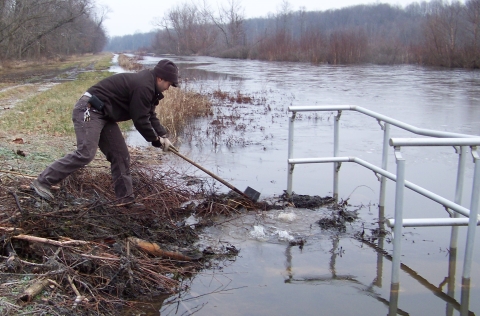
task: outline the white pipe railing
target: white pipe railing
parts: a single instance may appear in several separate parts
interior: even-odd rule
[[[390,124],[419,135],[437,137],[467,138],[474,137],[479,137],[474,135],[454,133],[420,128],[414,126],[386,116],[378,113],[359,106],[349,105],[325,105],[323,106],[291,106],[287,109],[292,113],[300,112],[323,111],[342,111],[347,110],[356,111]]]
[[[389,124],[418,135],[445,138],[470,138],[479,136],[465,134],[455,133],[419,128],[414,126],[375,112],[359,106],[349,105],[325,105],[323,106],[291,106],[287,109],[292,112],[292,116],[289,121],[289,154],[288,159],[293,158],[293,133],[295,116],[297,112],[326,111],[338,111],[338,115],[335,117],[334,126],[334,156],[338,156],[339,148],[339,122],[342,111],[355,111],[377,119],[379,123],[384,122],[385,127],[384,134],[384,149],[382,157],[382,168],[383,162],[387,163],[387,149],[385,143],[389,136]],[[338,198],[338,176],[341,163],[334,163],[334,175],[333,194],[334,198]],[[292,194],[294,164],[289,165],[287,181],[287,194]],[[386,186],[385,179],[381,177],[380,196],[379,206],[384,207],[385,188]]]
[[[389,142],[390,146],[398,147],[413,146],[480,146],[480,137],[476,137],[474,138],[442,138],[438,139],[424,138],[391,138]]]
[[[480,156],[477,151],[477,146],[480,146],[480,137],[475,135],[462,134],[431,130],[419,128],[360,107],[347,105],[336,105],[332,106],[292,106],[288,109],[292,112],[289,128],[289,137],[287,194],[292,195],[293,173],[295,164],[325,163],[329,162],[334,164],[334,197],[338,200],[338,186],[339,170],[342,162],[354,162],[381,175],[380,200],[379,205],[381,209],[385,204],[385,179],[396,181],[394,219],[387,219],[386,224],[393,229],[393,250],[391,283],[392,289],[399,289],[399,280],[402,227],[448,226],[468,226],[462,282],[463,285],[470,284],[470,279],[476,228],[480,223],[478,213],[480,189]],[[459,156],[455,197],[455,201],[451,201],[410,182],[405,179],[405,159],[401,153],[401,148],[408,146],[454,146]],[[377,119],[384,132],[384,138],[381,168],[356,157],[338,157],[339,147],[340,114],[345,110],[356,111]],[[293,126],[296,113],[306,111],[338,111],[334,126],[334,157],[307,158],[293,158]],[[453,211],[453,218],[427,218],[403,219],[404,193],[405,187],[410,189],[436,202]],[[460,205],[463,192],[463,184],[465,165],[466,147],[470,147],[475,166],[471,197],[470,210]],[[418,135],[436,137],[434,138],[390,138],[390,124]],[[387,171],[387,163],[388,145],[393,146],[397,166],[395,175]],[[452,227],[450,246],[456,248],[458,231]],[[462,295],[462,301],[469,300]],[[392,315],[396,313],[392,310]]]
[[[442,226],[468,226],[469,222],[469,218],[418,218],[414,219],[403,219],[403,227],[421,227]],[[395,219],[387,219],[386,222],[388,227],[395,227]],[[477,226],[480,225],[480,220],[477,221]]]
[[[356,157],[326,157],[322,158],[301,158],[289,159],[288,163],[293,165],[300,164],[318,163],[339,162],[354,162],[383,176],[388,179],[395,181],[397,180],[396,175],[391,173],[372,164],[366,161]],[[464,216],[468,217],[470,213],[469,209],[447,199],[421,187],[409,181],[405,181],[405,186],[410,189],[446,207],[455,211]]]

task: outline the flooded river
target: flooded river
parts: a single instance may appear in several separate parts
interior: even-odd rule
[[[402,263],[398,301],[393,303],[390,291],[392,242],[390,234],[369,243],[361,242],[355,235],[371,236],[378,227],[379,181],[374,173],[356,164],[343,163],[340,171],[339,200],[348,202],[351,210],[358,210],[360,220],[348,225],[346,230],[341,232],[322,229],[317,222],[330,214],[328,209],[320,208],[312,210],[292,208],[264,213],[241,214],[201,233],[200,245],[216,247],[232,245],[241,251],[234,261],[221,262],[188,281],[188,290],[176,296],[160,300],[149,311],[154,315],[387,315],[392,304],[396,304],[398,315],[459,315],[462,308],[474,314],[480,314],[480,237],[478,231],[472,265],[471,288],[462,295],[471,299],[462,305],[461,284],[466,232],[466,226],[459,229],[457,253],[449,251],[451,227],[405,228],[402,238]],[[225,101],[215,108],[213,117],[197,120],[178,141],[180,151],[242,190],[249,186],[262,193],[260,198],[269,199],[280,196],[287,187],[288,106],[329,105],[357,105],[420,128],[476,135],[480,135],[480,71],[434,69],[412,66],[338,66],[222,59],[202,57],[171,57],[180,67],[184,87],[205,93],[217,91],[252,97],[252,102],[241,104]],[[406,179],[448,199],[454,200],[458,157],[453,148],[423,148],[402,148],[406,164]],[[340,156],[358,157],[381,167],[383,132],[376,120],[355,112],[343,111],[340,122]],[[298,113],[295,129],[294,158],[333,157],[333,129],[335,112]],[[295,166],[293,191],[298,194],[331,196],[333,189],[333,166],[329,164],[310,164]],[[405,218],[449,217],[444,208],[406,189],[404,205]],[[469,208],[473,174],[472,158],[468,156],[462,205]],[[388,182],[385,216],[392,219],[394,213],[394,182]],[[202,172],[179,161],[177,157],[169,156],[168,161],[190,173],[207,178]],[[137,146],[148,146],[133,130],[128,136],[128,143]],[[392,126],[391,137],[416,137]],[[396,167],[392,151],[389,156],[388,170],[394,173]],[[147,57],[143,62],[151,68],[160,58]],[[289,241],[300,238],[306,241],[303,247],[290,245]],[[217,184],[219,191],[228,191],[221,184]]]

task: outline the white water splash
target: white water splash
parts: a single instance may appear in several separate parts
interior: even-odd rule
[[[296,220],[297,216],[295,213],[291,212],[287,213],[282,212],[278,215],[278,219],[285,222],[292,222]]]
[[[254,226],[254,228],[250,233],[251,236],[256,239],[264,239],[266,236],[265,230],[263,226]]]
[[[287,232],[288,231],[279,230],[275,233],[278,234],[278,239],[281,241],[290,241],[294,240],[294,237]]]

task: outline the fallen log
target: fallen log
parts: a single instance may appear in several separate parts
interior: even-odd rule
[[[73,240],[61,241],[53,240],[41,237],[34,236],[21,234],[21,235],[14,236],[11,238],[17,239],[24,240],[32,242],[46,243],[47,244],[63,247],[64,246],[70,246],[85,245],[89,244],[89,242],[80,240]]]
[[[17,299],[25,302],[29,302],[38,294],[49,284],[49,280],[45,278],[42,278],[37,280],[22,293]]]
[[[193,261],[194,259],[190,257],[177,252],[168,251],[162,250],[158,244],[149,242],[135,237],[128,237],[127,240],[139,248],[151,255],[159,257],[164,257],[180,261]]]
[[[23,229],[15,227],[0,227],[0,230],[6,232],[22,232],[23,230]]]

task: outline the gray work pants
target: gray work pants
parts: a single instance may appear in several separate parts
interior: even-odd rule
[[[106,119],[102,113],[95,112],[90,108],[90,121],[84,121],[84,115],[87,105],[89,97],[83,95],[76,104],[73,110],[72,118],[76,135],[77,145],[77,150],[66,155],[62,158],[57,160],[47,167],[38,177],[38,181],[49,186],[54,185],[60,182],[72,173],[80,168],[85,166],[93,160],[98,147],[104,153],[111,166],[111,172],[114,185],[115,196],[123,202],[127,202],[134,199],[130,169],[130,156],[123,136],[117,123]]]

